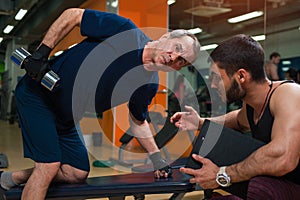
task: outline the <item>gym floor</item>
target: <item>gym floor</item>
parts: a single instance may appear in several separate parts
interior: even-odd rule
[[[31,160],[23,158],[22,141],[20,128],[18,127],[18,123],[10,124],[6,121],[0,120],[0,152],[6,154],[8,158],[9,164],[8,168],[0,169],[0,170],[9,171],[17,170],[27,168],[33,167],[33,163]],[[123,173],[127,173],[126,170],[119,171],[115,169],[109,168],[94,167],[92,164],[96,159],[94,155],[96,153],[90,153],[97,150],[102,152],[102,155],[106,155],[105,151],[107,151],[105,147],[98,147],[98,149],[91,150],[89,155],[91,163],[91,167],[90,177],[101,176],[113,175]],[[203,199],[203,191],[196,191],[192,192],[186,194],[183,199],[186,200],[199,200]],[[146,195],[146,200],[166,200],[170,198],[172,194],[155,194],[151,195]],[[131,200],[135,199],[131,196],[127,196],[125,200]],[[109,199],[107,198],[97,198],[100,200]]]

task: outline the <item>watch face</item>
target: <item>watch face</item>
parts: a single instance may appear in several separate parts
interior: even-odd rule
[[[228,181],[227,179],[223,177],[219,177],[218,180],[220,184],[225,185],[229,182]]]
[[[218,176],[216,180],[219,185],[223,187],[227,187],[230,186],[230,178],[225,176],[221,174],[219,175]]]
[[[221,167],[218,173],[216,178],[216,182],[221,186],[223,187],[227,187],[231,185],[230,181],[230,177],[226,174],[225,169],[227,167]]]

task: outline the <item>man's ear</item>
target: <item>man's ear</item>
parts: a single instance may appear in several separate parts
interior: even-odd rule
[[[244,82],[245,80],[245,76],[246,78],[247,74],[246,70],[242,69],[240,69],[237,71],[238,79],[241,81],[239,82]]]

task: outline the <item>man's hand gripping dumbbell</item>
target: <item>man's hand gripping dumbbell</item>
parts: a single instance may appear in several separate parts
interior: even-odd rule
[[[29,76],[36,81],[41,83],[44,87],[51,91],[52,91],[54,87],[58,85],[59,84],[57,84],[60,79],[58,75],[50,69],[50,65],[48,61],[48,58],[50,53],[52,49],[45,45],[46,44],[41,44],[41,45],[32,55],[23,48],[21,47],[15,50],[11,56],[11,60],[15,62],[22,69],[24,68]]]
[[[47,46],[43,44],[31,55],[27,56],[20,67],[25,69],[29,76],[33,79],[38,82],[41,82],[42,79],[47,72],[50,71],[50,65],[48,61],[48,56],[49,56],[52,49]]]

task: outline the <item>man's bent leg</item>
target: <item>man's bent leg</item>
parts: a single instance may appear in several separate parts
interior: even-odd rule
[[[82,134],[79,126],[66,129],[62,132],[60,131],[59,139],[60,143],[61,155],[61,166],[57,176],[54,181],[59,182],[76,183],[85,181],[87,177],[90,170],[90,166],[89,161],[88,154],[87,150],[80,137]],[[62,127],[64,126],[59,126]]]
[[[3,172],[1,175],[1,179],[0,184],[1,182],[1,187],[5,189],[6,190],[8,190],[13,187],[21,184],[26,183],[32,172],[33,168],[29,168],[31,169],[27,169],[11,172]]]
[[[57,175],[60,165],[59,161],[54,163],[36,163],[31,175],[28,180],[23,190],[22,196],[22,200],[38,200],[45,199],[46,194],[49,186],[54,177]]]
[[[34,168],[28,168],[30,169],[19,170],[21,171],[16,171],[12,172],[12,178],[14,182],[18,185],[23,184],[27,182],[32,173]]]
[[[56,182],[60,182],[75,183],[79,183],[85,181],[88,176],[89,172],[87,171],[82,170],[78,169],[66,164],[65,164],[63,165],[62,165],[57,175],[54,180]]]

